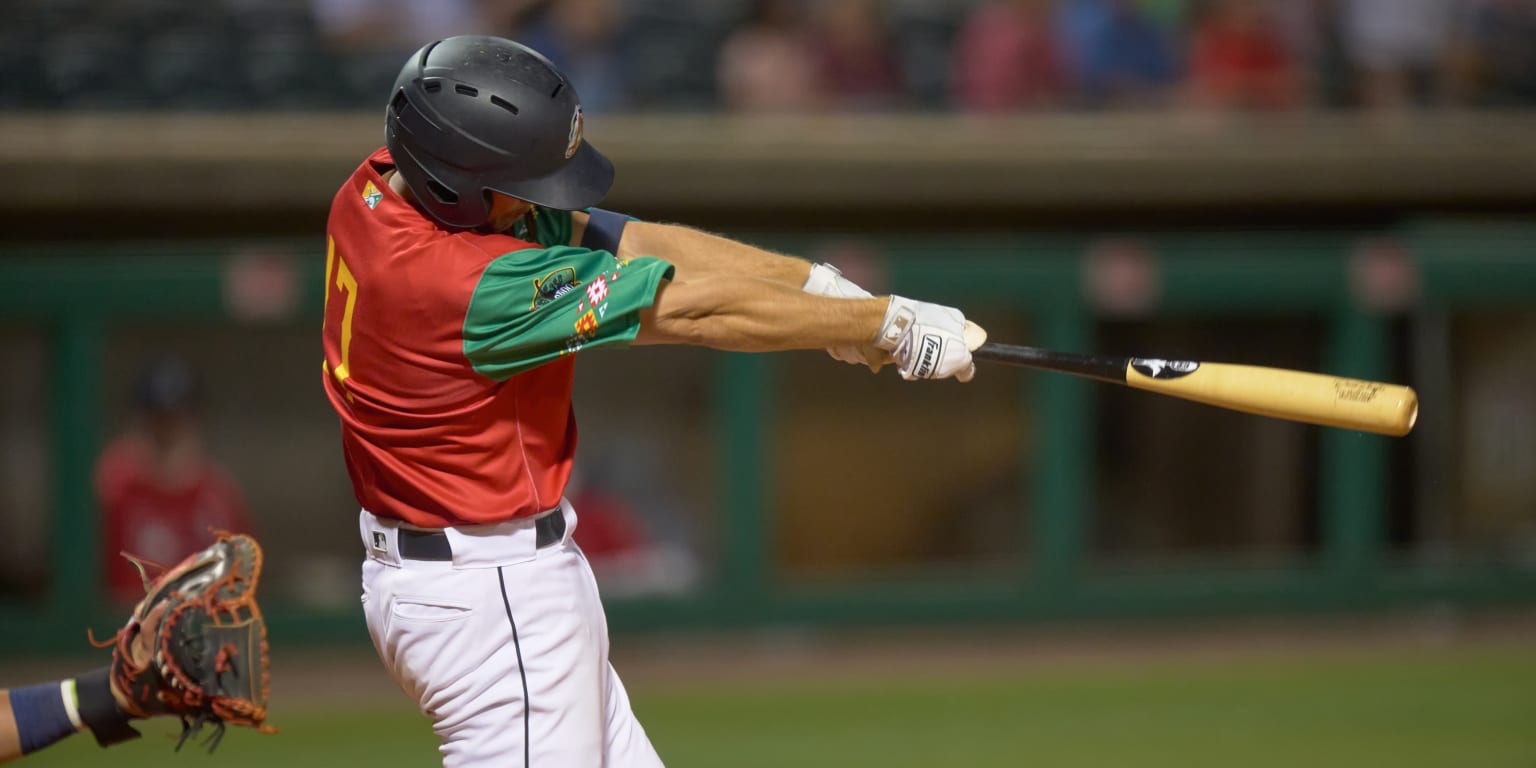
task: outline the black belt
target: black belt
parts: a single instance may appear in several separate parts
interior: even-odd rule
[[[425,531],[401,528],[398,532],[398,550],[402,558],[427,561],[451,561],[453,556],[449,540],[446,534],[440,531]],[[535,520],[536,546],[542,548],[563,541],[566,526],[562,509],[557,509]]]

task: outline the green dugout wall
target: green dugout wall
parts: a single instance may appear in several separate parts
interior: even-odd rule
[[[1096,384],[1059,375],[1032,374],[1018,393],[1032,433],[1019,436],[1047,449],[1019,469],[1028,493],[1016,567],[961,579],[919,572],[881,581],[793,585],[773,575],[775,406],[782,396],[777,357],[718,354],[710,356],[709,405],[717,462],[713,566],[701,590],[684,597],[614,601],[608,609],[614,630],[725,628],[783,624],[812,625],[1004,621],[1380,609],[1442,603],[1475,605],[1536,602],[1536,565],[1495,555],[1428,560],[1392,552],[1385,518],[1392,494],[1408,486],[1388,438],[1322,429],[1316,456],[1317,546],[1303,557],[1269,567],[1232,568],[1198,557],[1153,572],[1089,561],[1088,520],[1098,489]],[[231,313],[267,313],[266,325],[314,327],[319,323],[321,257],[306,260],[297,295],[241,299],[228,291],[232,253],[249,253],[249,244],[96,247],[92,251],[14,245],[0,262],[0,322],[41,330],[46,342],[47,425],[49,462],[48,586],[42,598],[0,598],[0,651],[76,651],[85,625],[107,630],[117,620],[98,600],[98,538],[89,476],[106,429],[99,383],[113,325],[152,319],[179,323],[230,322]],[[1136,297],[1138,317],[1296,316],[1316,318],[1323,326],[1322,368],[1359,378],[1417,380],[1392,365],[1404,318],[1475,312],[1536,312],[1536,226],[1429,222],[1405,227],[1386,237],[1356,233],[1237,233],[1119,238],[1132,269],[1152,277],[1152,288]],[[1098,323],[1115,302],[1088,289],[1105,240],[1071,236],[881,242],[891,291],[982,310],[1018,310],[1027,316],[1035,346],[1095,350]],[[279,602],[268,607],[275,642],[365,641],[357,609],[321,609]],[[786,237],[771,244],[796,251],[807,242]],[[1264,363],[1263,349],[1240,362]]]

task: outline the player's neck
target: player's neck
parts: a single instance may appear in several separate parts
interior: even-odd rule
[[[400,175],[392,169],[385,174],[384,179],[388,187],[408,203],[415,204],[414,196]]]

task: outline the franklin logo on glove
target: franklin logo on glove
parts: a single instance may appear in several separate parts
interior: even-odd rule
[[[930,378],[938,359],[943,345],[942,341],[938,336],[929,334],[923,337],[915,374],[919,378]]]

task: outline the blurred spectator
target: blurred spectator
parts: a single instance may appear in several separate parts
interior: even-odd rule
[[[1359,94],[1364,105],[1373,108],[1397,108],[1413,105],[1425,105],[1440,100],[1442,64],[1446,56],[1454,0],[1345,0],[1343,23],[1346,47],[1359,79]]]
[[[138,572],[118,554],[123,552],[161,564],[173,563],[213,542],[210,529],[250,532],[243,501],[230,475],[204,452],[198,424],[199,386],[192,369],[181,359],[169,358],[152,363],[141,374],[134,388],[134,418],[128,429],[106,447],[96,466],[95,481],[103,528],[102,573],[113,601],[134,602],[145,594]]]
[[[481,5],[475,0],[432,0],[426,3],[415,0],[312,0],[315,18],[322,32],[332,46],[343,49],[374,49],[381,48],[402,49],[409,52],[433,40],[454,35],[485,32]]]
[[[1083,78],[1088,68],[1088,53],[1091,41],[1109,19],[1112,0],[1057,0],[1055,26],[1057,39],[1068,73],[1077,87],[1081,87]]]
[[[623,110],[627,102],[626,69],[616,46],[620,25],[615,0],[561,0],[552,5],[524,34],[518,36],[519,41],[540,52],[556,64],[576,85],[584,111],[591,113]]]
[[[815,110],[825,103],[815,48],[811,45],[800,3],[795,0],[755,0],[748,22],[730,35],[721,50],[718,70],[721,94],[727,108],[744,112],[793,112]]]
[[[973,110],[994,111],[1050,108],[1061,105],[1066,99],[1069,89],[1062,53],[1056,42],[1052,23],[1055,4],[1054,0],[997,0],[977,9],[966,24],[955,47],[954,73],[957,105]]]
[[[1210,0],[1200,12],[1192,34],[1189,57],[1189,84],[1191,100],[1195,106],[1215,108],[1274,110],[1295,108],[1301,103],[1301,81],[1295,63],[1260,0]]]
[[[334,73],[351,103],[382,106],[392,84],[409,54],[431,41],[455,35],[494,33],[493,21],[509,18],[506,5],[527,5],[531,0],[311,0],[316,24],[334,62]]]
[[[1273,28],[1294,61],[1304,101],[1324,107],[1348,107],[1356,104],[1354,74],[1346,53],[1340,8],[1345,0],[1268,0],[1265,4],[1266,15],[1272,22]]]
[[[902,102],[904,92],[901,73],[888,35],[882,0],[825,0],[817,5],[816,26],[812,41],[817,57],[823,90],[836,108],[855,111],[886,109],[897,106]]]
[[[1451,85],[1458,103],[1480,107],[1536,106],[1536,0],[1467,0],[1459,10],[1451,57]]]
[[[590,563],[606,597],[620,597],[684,593],[697,587],[700,570],[697,559],[687,547],[650,535],[646,522],[624,496],[607,486],[590,480],[580,471],[572,473],[566,492],[579,517],[579,523],[573,537]]]
[[[1168,32],[1148,16],[1137,0],[1108,0],[1099,16],[1092,18],[1081,41],[1083,47],[1078,56],[1082,67],[1080,78],[1087,104],[1097,107],[1149,107],[1165,105],[1178,75],[1167,38]]]

